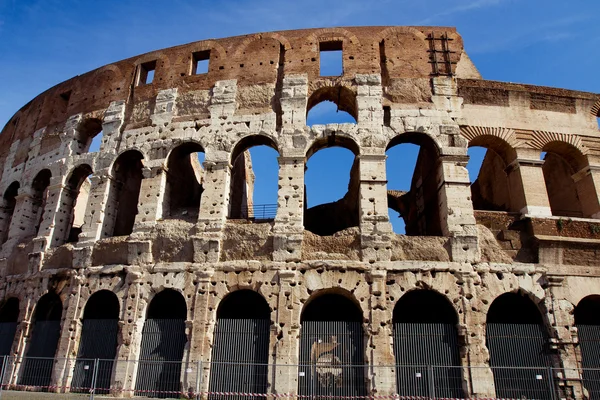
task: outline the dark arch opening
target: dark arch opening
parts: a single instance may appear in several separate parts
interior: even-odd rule
[[[0,215],[0,244],[3,244],[7,241],[11,222],[16,204],[16,197],[18,193],[20,186],[19,182],[16,181],[11,183],[4,193],[3,198],[4,203]]]
[[[364,335],[362,326],[363,316],[359,306],[343,294],[330,292],[319,295],[310,300],[305,306],[301,316],[300,347],[300,372],[304,378],[298,380],[300,395],[309,396],[365,396],[367,392],[367,384],[364,372]]]
[[[60,337],[62,310],[62,302],[59,296],[55,292],[50,292],[41,297],[36,306],[32,319],[33,325],[22,373],[18,384],[46,387],[50,385],[55,354]]]
[[[183,295],[174,289],[165,289],[155,295],[148,307],[146,320],[143,327],[138,374],[136,380],[136,391],[138,395],[148,396],[148,392],[155,397],[172,397],[172,393],[178,393],[182,391],[181,374],[181,363],[187,339],[185,332],[185,322],[187,318],[187,306]]]
[[[92,295],[88,300],[84,310],[81,335],[72,384],[73,388],[81,388],[74,391],[86,392],[87,388],[91,388],[95,368],[90,368],[90,360],[99,359],[97,365],[96,383],[97,393],[109,393],[113,366],[117,351],[119,324],[119,302],[115,293],[108,290],[100,290]]]
[[[68,179],[67,183],[62,199],[63,206],[61,208],[65,214],[62,218],[58,218],[55,224],[54,246],[58,246],[66,242],[77,242],[79,234],[81,233],[83,224],[83,218],[85,214],[90,188],[90,182],[88,178],[92,173],[91,167],[85,163],[75,168]]]
[[[105,237],[130,235],[132,233],[135,220],[139,208],[137,208],[142,179],[143,157],[141,153],[134,150],[130,150],[125,152],[118,157],[113,166],[113,176],[105,213],[106,214],[103,232]]]
[[[600,295],[592,295],[584,298],[578,303],[574,310],[574,314],[575,324],[577,328],[578,338],[582,358],[581,362],[583,370],[582,373],[584,386],[589,392],[591,400],[600,397],[600,355],[598,352],[598,343],[600,343]]]
[[[359,207],[360,185],[358,147],[356,143],[350,139],[342,136],[332,135],[325,139],[316,140],[307,153],[307,160],[305,170],[304,229],[320,236],[329,236],[346,229],[359,227]],[[352,232],[346,234],[358,235],[358,230]]]
[[[439,183],[437,178],[439,153],[437,146],[433,140],[424,134],[416,132],[407,132],[392,138],[386,149],[386,176],[388,183],[387,197],[389,209],[393,210],[392,216],[398,215],[403,221],[391,220],[395,233],[401,234],[423,236],[442,236],[441,218],[439,210]]]
[[[229,208],[228,219],[243,219],[266,222],[274,219],[277,211],[277,201],[279,178],[279,166],[278,159],[279,153],[276,145],[271,138],[263,135],[253,135],[241,139],[233,150],[231,160],[232,166],[230,184]]]
[[[514,209],[514,203],[511,199],[511,187],[508,176],[506,171],[508,166],[501,155],[492,148],[470,145],[468,151],[469,160],[467,166],[471,184],[471,196],[474,210],[495,211],[519,211]]]
[[[505,293],[494,300],[488,311],[486,327],[486,342],[490,355],[490,364],[494,377],[497,397],[550,399],[552,396],[547,368],[552,365],[547,331],[543,323],[542,315],[536,305],[523,293]],[[543,377],[538,380],[537,376]]]
[[[95,118],[89,118],[84,120],[79,124],[76,138],[77,144],[77,149],[76,154],[81,154],[87,152],[94,152],[99,151],[102,141],[103,136],[102,131],[102,120]]]
[[[307,102],[307,125],[334,123],[356,123],[358,119],[358,110],[356,100],[356,94],[350,89],[346,87],[337,85],[325,87],[318,89],[312,93]]]
[[[0,356],[6,355],[10,355],[14,339],[19,315],[19,299],[12,297],[2,302],[0,306]]]
[[[36,237],[39,233],[39,229],[44,217],[44,213],[48,194],[48,187],[50,183],[51,173],[49,169],[44,169],[37,174],[32,183],[33,196],[32,197],[32,215],[35,217],[30,220],[34,222],[33,233]]]
[[[176,147],[169,156],[167,164],[167,188],[165,192],[164,203],[164,214],[173,218],[177,218],[195,222],[198,216],[202,194],[204,190],[203,186],[204,180],[204,172],[202,167],[202,163],[204,159],[204,149],[199,144],[190,142]]]
[[[592,295],[584,298],[578,303],[574,310],[574,318],[576,326],[587,325],[600,325],[600,295]]]
[[[270,317],[271,310],[265,299],[259,294],[251,290],[238,290],[227,295],[221,302],[217,310],[217,318],[211,355],[211,370],[209,392],[228,392],[267,393],[268,379],[267,381],[268,369],[270,329],[271,322]],[[231,376],[244,377],[244,379],[230,379]]]
[[[446,398],[463,398],[462,381],[460,358],[460,349],[457,330],[458,316],[455,309],[445,296],[432,290],[414,290],[403,295],[395,305],[393,313],[394,355],[395,353],[397,391],[402,396],[428,396],[430,378],[442,382],[436,390],[436,396]],[[434,368],[434,377],[427,376],[433,371],[423,366],[436,366],[445,368]]]

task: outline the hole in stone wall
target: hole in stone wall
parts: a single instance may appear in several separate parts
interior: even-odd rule
[[[82,121],[77,128],[77,134],[75,138],[77,145],[75,151],[78,155],[87,152],[95,152],[99,151],[103,139],[102,122],[100,119],[94,118],[89,118]]]
[[[72,243],[78,241],[78,237],[82,230],[85,221],[86,213],[86,209],[91,188],[91,179],[92,171],[90,166],[84,164],[77,167],[72,173],[67,182],[67,189],[69,192],[65,195],[63,208],[69,211],[64,217],[66,223],[61,225],[61,219],[59,219],[56,228],[61,229],[60,225],[65,226],[62,239],[56,234],[57,242],[52,245],[61,245],[64,241]]]
[[[358,159],[352,151],[343,147],[339,147],[325,148],[314,153],[308,160],[306,164],[305,181],[305,198],[304,225],[305,229],[315,234],[323,236],[331,235],[345,229],[358,226],[359,179],[358,172]]]
[[[178,291],[171,289],[165,289],[154,296],[148,307],[147,315],[147,319],[178,319],[185,320],[187,317],[187,306],[183,297]]]
[[[397,302],[393,312],[393,323],[433,323],[454,324],[458,323],[458,317],[456,311],[446,297],[432,290],[414,290],[402,296]]]
[[[356,94],[350,89],[343,86],[335,86],[321,88],[312,93],[309,98],[307,104],[307,125],[335,123],[356,123],[357,119],[357,115]]]
[[[533,301],[524,294],[520,292],[518,293],[506,293],[500,296],[493,301],[489,309],[486,322],[491,323],[516,324],[542,324],[543,322],[540,311]]]
[[[196,52],[192,54],[192,75],[204,74],[208,73],[209,69],[210,50]]]
[[[221,302],[217,310],[217,319],[257,319],[270,320],[270,309],[265,299],[259,294],[251,290],[238,290],[227,295]]]
[[[339,76],[343,75],[343,47],[342,41],[330,41],[328,42],[321,42],[319,45],[319,52],[320,50],[319,58],[320,76]]]
[[[105,211],[106,217],[103,231],[104,237],[117,236],[122,236],[131,234],[138,210],[138,200],[143,176],[142,171],[143,165],[142,163],[143,155],[137,151],[131,150],[120,155],[115,162],[113,166],[113,173],[114,179],[111,180],[111,185]]]
[[[408,197],[411,187],[411,183],[417,161],[419,150],[419,146],[411,144],[402,144],[394,147],[386,151],[386,175],[388,182],[388,207],[389,217],[394,233],[401,234],[406,234],[406,226],[403,215],[407,215],[409,211]]]
[[[47,168],[38,173],[32,184],[33,194],[31,201],[32,201],[32,215],[35,217],[31,220],[34,222],[34,231],[36,237],[39,232],[39,229],[44,217],[44,213],[48,194],[48,187],[50,183],[51,173]]]
[[[139,68],[138,86],[141,85],[149,84],[153,83],[156,66],[156,60],[147,62],[140,65]]]
[[[507,165],[501,156],[493,150],[477,146],[471,146],[468,150],[469,161],[467,167],[471,184],[471,191],[473,208],[477,210],[496,211],[511,211],[511,190],[506,171]]]
[[[584,298],[579,302],[575,308],[574,313],[575,325],[600,325],[600,296],[596,295],[592,295]]]
[[[333,293],[325,293],[309,301],[305,306],[301,315],[301,321],[345,321],[362,322],[363,318],[361,309],[351,300],[341,294]]]
[[[201,199],[204,190],[203,186],[204,182],[204,171],[202,165],[204,161],[205,154],[203,149],[198,143],[186,143],[172,150],[167,163],[167,185],[164,197],[164,214],[169,217],[192,221],[196,221],[199,211]]]

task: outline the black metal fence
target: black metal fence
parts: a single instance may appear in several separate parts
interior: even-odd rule
[[[405,365],[381,366],[344,364],[330,357],[317,357],[317,362],[300,365],[246,364],[130,360],[20,358],[6,356],[0,359],[0,399],[24,399],[45,397],[58,399],[131,397],[156,398],[234,400],[289,398],[318,400],[385,399],[448,399],[447,393],[461,394],[460,398],[486,398],[501,397],[493,387],[501,381],[501,392],[513,399],[548,398],[554,400],[578,397],[565,388],[579,388],[579,398],[597,399],[600,382],[600,369],[569,370],[546,367],[519,368],[515,367],[471,367],[432,365]],[[158,384],[139,373],[143,371],[179,371],[173,374],[155,373],[161,378]],[[476,386],[488,388],[487,393],[471,393],[471,379],[486,379]],[[214,372],[218,371],[218,386],[214,381]],[[23,381],[24,372],[29,377]]]

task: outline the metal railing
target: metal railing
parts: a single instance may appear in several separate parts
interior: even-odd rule
[[[0,359],[0,396],[1,400],[46,398],[61,399],[82,399],[132,397],[219,400],[243,400],[284,398],[317,400],[386,399],[461,399],[472,398],[535,399],[600,398],[600,369],[585,369],[493,367],[473,367],[418,365],[375,366],[371,365],[346,365],[324,358],[310,365],[290,365],[156,361],[132,360],[18,358],[6,356]]]
[[[276,214],[277,210],[277,204],[254,204],[252,209],[247,210],[247,212],[242,211],[241,218],[246,219],[252,219],[256,221],[263,220],[271,220],[275,219]]]

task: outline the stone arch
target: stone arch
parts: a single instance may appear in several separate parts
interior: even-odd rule
[[[331,85],[328,81],[324,85],[318,88],[314,89],[308,98],[306,111],[307,115],[314,106],[325,101],[330,101],[336,104],[340,110],[348,113],[358,122],[358,109],[355,91],[352,88],[341,83],[339,84]]]
[[[181,377],[181,365],[187,341],[187,337],[185,331],[188,312],[185,296],[178,290],[171,288],[166,288],[155,294],[149,302],[146,312],[146,319],[143,325],[140,353],[140,359],[135,387],[137,393],[153,392],[159,395],[165,395],[170,392],[182,392]]]
[[[238,46],[234,54],[234,58],[238,59],[242,58],[243,54],[246,49],[251,43],[259,40],[268,39],[273,39],[279,42],[280,44],[286,51],[291,49],[292,46],[286,37],[278,33],[257,33],[259,34],[250,35],[245,38]]]
[[[9,230],[14,213],[16,204],[16,198],[19,193],[20,185],[19,181],[14,181],[5,189],[2,199],[2,206],[0,209],[0,245],[4,244],[8,238]]]
[[[62,204],[54,223],[55,226],[51,246],[59,246],[66,242],[77,242],[79,234],[84,223],[84,219],[90,187],[88,178],[93,172],[91,166],[85,163],[81,163],[73,168],[68,175],[65,186],[61,194],[61,204]]]
[[[600,98],[598,98],[598,99],[593,105],[590,111],[591,114],[595,117],[600,117]]]
[[[517,140],[515,131],[513,129],[493,127],[466,126],[461,128],[461,133],[468,141],[468,147],[476,146],[490,149],[497,153],[504,161],[508,166],[516,157],[516,149],[523,144]]]
[[[84,368],[90,364],[89,359],[98,359],[96,378],[96,388],[100,388],[100,393],[108,393],[111,379],[114,360],[117,354],[120,308],[120,303],[115,293],[109,290],[103,289],[94,293],[87,299],[83,313],[81,333],[72,384],[73,388],[85,388],[92,387],[94,368]]]
[[[488,310],[486,321],[486,343],[490,356],[490,364],[494,377],[497,397],[518,397],[522,396],[540,398],[550,395],[548,377],[543,374],[553,363],[549,351],[549,336],[542,314],[532,299],[523,291],[505,293],[497,297],[491,304]],[[544,379],[534,379],[536,374],[541,374]],[[505,354],[513,354],[509,358],[502,356]]]
[[[316,46],[319,42],[324,41],[338,40],[341,39],[349,42],[354,46],[359,46],[360,42],[359,38],[351,32],[343,28],[324,28],[322,29],[316,29],[311,31],[311,34],[306,37],[305,42],[306,44]]]
[[[300,348],[300,371],[306,378],[299,381],[298,394],[308,396],[330,395],[339,396],[343,395],[358,396],[364,396],[367,392],[364,373],[365,355],[364,332],[362,324],[364,317],[360,306],[347,291],[339,289],[326,289],[313,294],[305,304],[301,313]],[[341,387],[327,382],[335,377],[340,377],[346,384]],[[318,385],[311,384],[319,381]]]
[[[217,309],[213,343],[211,353],[211,364],[209,392],[222,392],[267,393],[270,331],[271,321],[271,310],[265,298],[252,289],[240,289],[228,293],[219,303]],[[241,380],[228,380],[226,376],[244,376],[248,378]]]
[[[145,54],[136,59],[133,64],[135,72],[134,81],[135,85],[138,85],[138,83],[140,72],[140,67],[141,65],[149,62],[156,61],[154,81],[159,81],[164,78],[168,78],[171,68],[171,62],[168,56],[164,54],[162,50]]]
[[[306,160],[307,160],[318,151],[330,147],[341,147],[351,151],[355,156],[359,156],[361,152],[359,143],[351,136],[341,131],[337,132],[334,132],[325,137],[315,139],[306,152]]]
[[[32,217],[29,223],[33,224],[30,229],[25,229],[26,232],[30,230],[33,235],[37,237],[40,226],[44,218],[44,214],[48,195],[48,189],[51,183],[52,173],[50,169],[44,168],[36,174],[31,184],[31,213]]]
[[[107,72],[111,72],[113,81],[120,82],[123,78],[123,74],[119,66],[115,64],[109,64],[97,69],[93,73],[93,78],[95,83],[97,83],[101,76]]]
[[[402,396],[428,396],[428,379],[416,380],[412,378],[426,366],[434,366],[435,372],[435,379],[445,382],[436,392],[436,396],[448,398],[463,398],[461,370],[460,351],[457,328],[458,321],[458,314],[455,308],[446,296],[436,291],[428,289],[415,289],[407,292],[398,299],[393,311],[393,339],[396,370],[397,392]],[[431,372],[427,369],[426,375]]]
[[[409,188],[405,187],[391,187],[389,183],[387,192],[388,208],[397,212],[404,221],[406,235],[417,235],[441,236],[443,223],[439,205],[440,201],[439,195],[440,177],[439,171],[440,147],[435,139],[426,133],[418,132],[406,132],[392,137],[386,148],[388,159],[387,163],[392,162],[389,150],[398,145],[409,144],[419,146],[417,157]],[[387,171],[388,182],[393,179],[394,171]]]
[[[7,297],[0,305],[0,356],[11,355],[11,351],[13,344],[20,313],[19,303],[19,299],[15,297]]]
[[[205,40],[197,42],[190,45],[188,48],[189,51],[183,56],[180,61],[187,60],[189,56],[187,53],[191,53],[191,54],[202,51],[209,50],[212,52],[214,50],[218,55],[217,60],[224,61],[227,56],[227,52],[223,46],[216,41],[212,40]]]
[[[165,193],[163,201],[163,215],[182,219],[196,221],[198,215],[202,196],[204,189],[204,172],[199,157],[200,153],[204,154],[204,149],[201,145],[194,141],[186,141],[171,149],[166,160],[166,184]]]
[[[102,125],[102,121],[100,118],[88,117],[87,118],[83,118],[77,127],[76,132],[75,138],[77,151],[76,152],[77,154],[81,154],[89,151],[90,146],[94,137],[101,133],[103,128]]]
[[[105,208],[105,217],[102,233],[103,237],[118,236],[128,235],[132,233],[136,215],[138,212],[138,203],[143,175],[143,164],[144,154],[137,150],[128,150],[123,152],[115,159],[110,170],[112,178],[110,184],[109,193]]]
[[[22,372],[19,380],[19,384],[26,385],[46,387],[50,385],[54,363],[54,359],[60,337],[62,312],[63,304],[58,294],[54,292],[48,292],[39,299],[35,307],[32,318],[32,326],[25,359]]]

